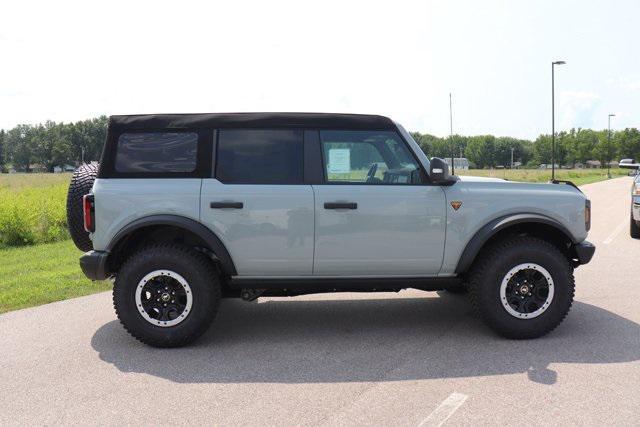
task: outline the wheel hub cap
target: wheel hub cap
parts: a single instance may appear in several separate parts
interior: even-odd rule
[[[554,292],[554,282],[549,272],[543,267],[534,263],[525,263],[513,267],[504,277],[500,286],[500,298],[503,308],[512,316],[522,319],[528,319],[537,317],[547,310],[553,300]]]
[[[139,282],[136,288],[135,297],[136,306],[140,314],[147,322],[160,327],[170,327],[178,324],[185,320],[191,311],[193,300],[191,289],[187,281],[178,273],[168,270],[155,270],[144,276]]]

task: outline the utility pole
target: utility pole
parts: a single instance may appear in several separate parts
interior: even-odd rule
[[[511,151],[511,162],[510,169],[513,169],[513,159],[514,153],[514,149],[512,146]]]
[[[554,95],[555,97],[554,71],[555,65],[561,65],[565,64],[565,61],[553,61],[552,64],[552,160],[552,175],[551,180],[554,181],[555,179],[555,102]]]
[[[615,117],[615,114],[609,114],[608,117],[608,135],[607,156],[608,154],[607,163],[607,175],[610,180],[611,177],[610,169],[611,157],[611,124],[611,117]]]
[[[453,135],[452,114],[452,96],[450,92],[449,96],[450,100],[450,131],[451,151],[451,173],[453,176],[454,172],[454,161],[455,151],[453,145]]]

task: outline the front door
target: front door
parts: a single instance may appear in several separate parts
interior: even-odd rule
[[[202,222],[218,235],[230,253],[239,276],[296,276],[312,274],[313,258],[314,200],[312,186],[303,183],[303,134],[301,130],[282,129],[278,130],[218,130],[215,164],[215,178],[204,179],[202,184],[200,209]]]
[[[403,140],[394,132],[370,131],[321,131],[320,135],[325,174],[325,183],[313,186],[315,197],[315,241],[314,276],[424,276],[437,275],[442,264],[446,225],[445,196],[441,187],[422,184],[423,175],[419,170],[419,164]]]

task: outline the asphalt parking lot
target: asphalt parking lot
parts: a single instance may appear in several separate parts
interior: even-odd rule
[[[396,294],[331,294],[282,299],[261,298],[258,302],[225,301],[211,330],[195,345],[184,349],[160,350],[147,347],[130,338],[115,319],[109,292],[0,315],[0,424],[150,424],[283,425],[301,424],[450,425],[489,424],[512,425],[640,425],[640,241],[628,237],[630,177],[583,186],[593,203],[593,224],[589,239],[598,246],[593,263],[576,270],[577,299],[566,321],[547,337],[528,341],[509,341],[496,336],[475,317],[465,296],[407,291]]]

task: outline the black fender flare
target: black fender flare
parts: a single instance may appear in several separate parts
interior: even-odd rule
[[[228,251],[216,234],[207,227],[200,223],[192,219],[183,216],[162,214],[163,215],[153,215],[140,218],[130,223],[118,231],[106,247],[106,251],[111,252],[113,248],[131,233],[144,227],[160,225],[173,226],[185,229],[195,234],[204,240],[219,260],[221,269],[224,274],[228,276],[234,276],[238,274],[232,259]]]
[[[457,274],[461,274],[467,271],[486,242],[493,236],[500,231],[515,224],[528,223],[535,223],[548,225],[553,227],[566,236],[566,238],[574,244],[578,243],[566,227],[556,220],[541,214],[522,213],[524,214],[511,214],[497,218],[489,222],[479,229],[473,237],[468,242],[458,261],[455,272]]]

